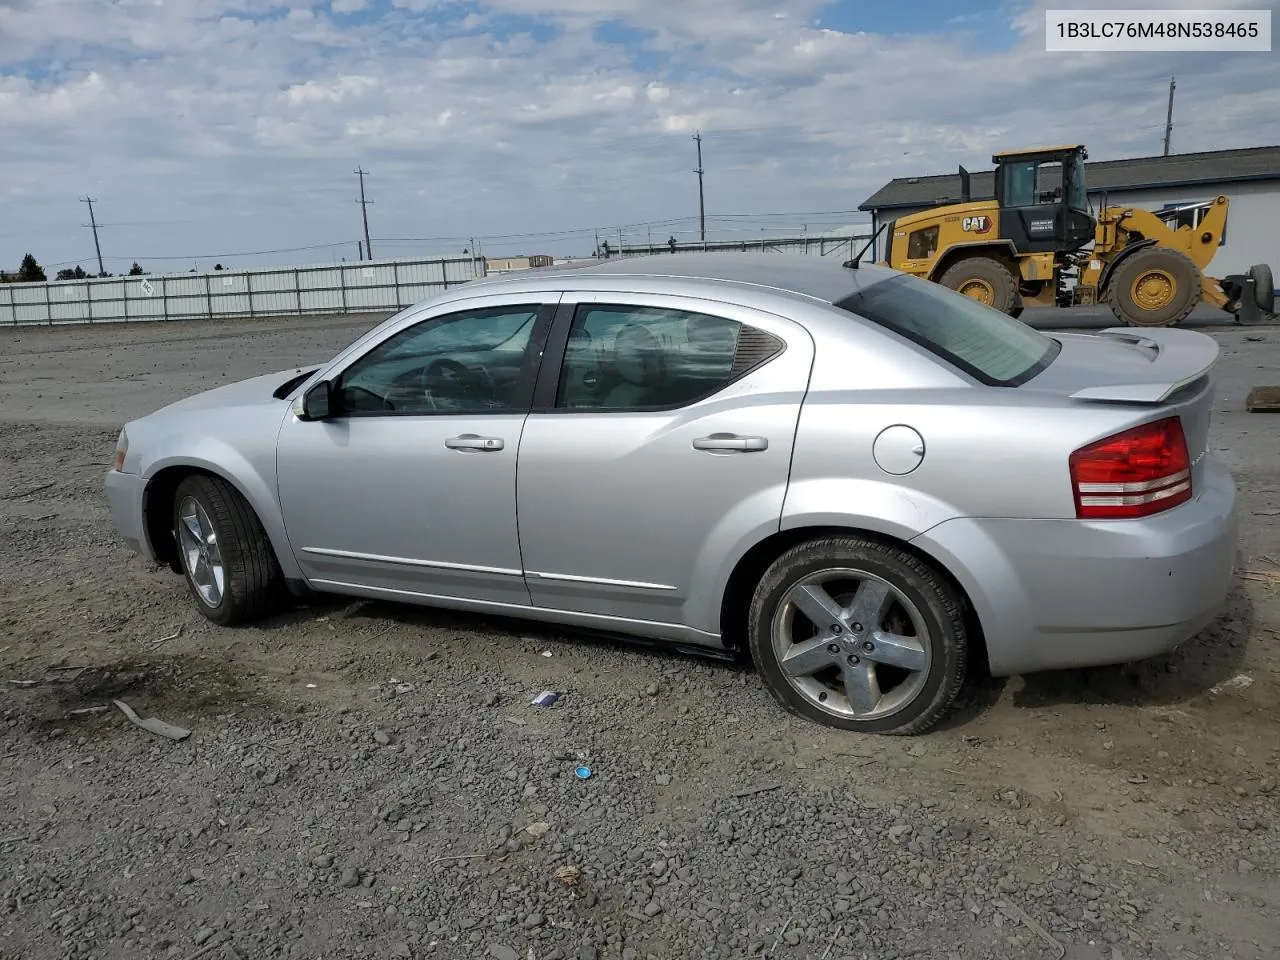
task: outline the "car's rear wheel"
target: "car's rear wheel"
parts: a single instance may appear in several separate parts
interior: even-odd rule
[[[903,735],[921,733],[937,722],[952,705],[964,681],[968,644],[961,599],[947,580],[914,553],[871,538],[844,536],[812,540],[788,550],[769,567],[757,587],[749,613],[750,648],[755,662],[771,693],[788,711],[822,724],[851,731]]]
[[[275,611],[282,595],[283,577],[273,549],[255,514],[239,492],[221,478],[200,474],[185,477],[176,487],[173,505],[173,527],[184,576],[203,616],[220,625],[231,626],[256,621]]]

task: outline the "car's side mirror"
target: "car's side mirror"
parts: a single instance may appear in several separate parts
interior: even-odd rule
[[[301,400],[301,408],[298,413],[299,419],[310,421],[325,420],[333,414],[333,390],[332,385],[329,381],[325,380],[315,384],[304,393]]]

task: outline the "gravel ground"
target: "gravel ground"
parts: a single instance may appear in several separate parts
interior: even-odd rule
[[[327,357],[380,317],[0,331],[0,925],[0,958],[480,958],[484,960],[647,960],[651,958],[1066,958],[1271,958],[1280,929],[1277,719],[1280,605],[1274,584],[1242,580],[1223,620],[1169,657],[1135,666],[995,681],[975,676],[954,716],[930,735],[910,741],[838,734],[778,711],[749,668],[517,623],[341,598],[290,611],[259,627],[223,631],[200,618],[178,576],[147,568],[115,539],[100,486],[120,422],[199,388]],[[1280,330],[1213,327],[1224,349],[1214,440],[1241,484],[1244,567],[1279,572],[1280,421],[1243,411],[1245,393],[1280,370]],[[132,726],[111,701],[191,730],[177,743]],[[545,688],[563,693],[550,708],[529,704]]]

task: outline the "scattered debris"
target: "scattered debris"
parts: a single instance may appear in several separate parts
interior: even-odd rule
[[[1062,960],[1066,953],[1066,947],[1056,939],[1040,924],[1018,906],[1010,901],[1002,899],[997,904],[1004,913],[1012,919],[1017,919],[1030,930],[1038,935],[1048,945],[1057,951],[1056,960]]]
[[[567,865],[559,868],[554,873],[555,879],[567,886],[574,886],[578,884],[581,878],[581,871],[577,866]]]
[[[526,721],[520,718],[516,717],[507,717],[508,722],[518,726],[523,726],[528,725]]]
[[[545,658],[551,658],[553,655],[552,651],[548,650],[543,650],[540,655]]]
[[[1145,784],[1149,783],[1149,778],[1145,775],[1138,775],[1127,778],[1129,783],[1137,785]]]
[[[1280,572],[1276,571],[1262,571],[1244,570],[1239,575],[1241,579],[1274,584],[1280,584]]]
[[[1245,689],[1253,683],[1253,678],[1245,674],[1239,674],[1210,688],[1209,692],[1216,695],[1228,689]]]
[[[394,688],[396,695],[402,695],[411,693],[416,689],[414,684],[406,682],[400,682],[395,684]]]
[[[140,718],[136,712],[126,703],[120,700],[113,700],[113,704],[122,712],[131,723],[151,733],[176,741],[185,740],[190,734],[189,730],[172,725],[155,718]]]
[[[531,706],[548,707],[554,704],[559,698],[559,693],[552,691],[544,690],[531,701]]]
[[[1246,397],[1246,408],[1248,412],[1280,412],[1280,386],[1259,386],[1253,388]]]
[[[843,925],[840,925],[833,936],[822,956],[822,960],[826,960],[829,956],[839,938],[843,932]]]
[[[39,516],[33,518],[33,521],[39,522],[54,519],[57,517],[57,514],[47,514]]]
[[[68,712],[68,716],[77,716],[100,713],[110,710],[110,705],[100,705],[96,706],[73,709]]]
[[[13,836],[11,837],[0,837],[0,845],[4,845],[26,841],[29,838],[25,836]]]
[[[577,778],[582,780],[589,779],[592,775],[592,771],[590,767],[582,765],[575,768],[574,773]]]
[[[524,832],[535,838],[540,838],[550,831],[550,824],[545,822],[535,822],[524,828]]]
[[[473,854],[471,855],[455,855],[438,857],[428,861],[427,866],[431,866],[439,863],[446,862],[460,861],[470,859],[478,859],[484,857],[486,854]]]
[[[160,638],[152,642],[152,647],[155,648],[169,641],[180,637],[183,631],[183,625],[180,624],[175,632],[169,635]]]
[[[388,732],[378,727],[373,733],[373,738],[380,746],[387,746],[391,744],[391,737]]]
[[[56,482],[49,482],[14,493],[4,495],[0,495],[0,500],[11,500],[20,499],[26,497],[54,486]]]
[[[768,784],[737,792],[732,795],[735,798],[743,798],[777,790],[781,788],[781,784]]]
[[[1265,342],[1265,338],[1261,336],[1246,336],[1245,340],[1249,342]]]

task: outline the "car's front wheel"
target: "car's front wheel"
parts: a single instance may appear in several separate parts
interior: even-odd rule
[[[256,621],[274,612],[281,595],[282,575],[274,551],[254,512],[237,490],[221,478],[197,473],[182,480],[176,488],[173,505],[173,528],[185,578],[203,616],[220,625],[229,626]]]
[[[832,727],[869,733],[908,735],[922,732],[937,722],[952,705],[964,680],[968,643],[961,600],[953,587],[928,564],[909,551],[867,537],[845,536],[812,540],[788,550],[769,567],[758,586],[749,612],[751,654],[771,693],[790,712]]]

